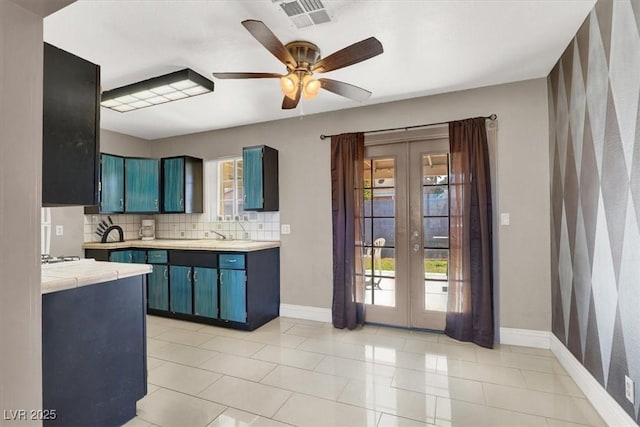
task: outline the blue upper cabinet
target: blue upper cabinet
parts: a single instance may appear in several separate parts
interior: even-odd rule
[[[159,159],[125,158],[125,211],[131,213],[155,213],[160,211],[159,200]]]
[[[163,183],[163,208],[164,212],[168,212],[175,213],[184,212],[184,158],[179,157],[179,158],[162,159]]]
[[[181,156],[181,157],[167,158],[162,159],[163,204],[162,211],[166,213],[203,213],[203,160],[187,156]]]
[[[243,182],[245,198],[244,203],[244,211],[275,211],[279,210],[278,171],[278,151],[270,147],[262,145],[263,146],[247,147],[243,148]]]
[[[101,193],[100,212],[109,213],[124,213],[124,158],[108,154],[101,154]]]

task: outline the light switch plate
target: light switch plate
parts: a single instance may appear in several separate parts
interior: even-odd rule
[[[282,224],[281,227],[281,234],[290,234],[291,232],[290,224]]]
[[[501,213],[500,221],[501,225],[510,225],[510,214],[508,213]]]
[[[56,230],[56,236],[62,236],[64,231],[62,225],[56,225],[55,232]]]
[[[625,375],[625,395],[628,401],[629,400],[634,405],[635,397],[634,382],[629,376]]]

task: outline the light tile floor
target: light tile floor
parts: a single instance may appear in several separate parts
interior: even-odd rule
[[[126,426],[234,427],[247,426],[425,426],[523,426],[570,427],[606,425],[549,350],[501,345],[492,351],[453,340],[443,335],[366,325],[363,329],[352,331],[335,329],[330,324],[281,317],[250,333],[152,316],[148,316],[148,395],[137,403],[137,417]]]

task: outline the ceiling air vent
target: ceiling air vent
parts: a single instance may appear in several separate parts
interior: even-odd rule
[[[290,19],[293,24],[298,28],[303,28],[332,21],[323,3],[319,0],[272,0],[273,3],[279,5],[280,7]]]

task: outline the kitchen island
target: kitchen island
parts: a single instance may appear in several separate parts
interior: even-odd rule
[[[146,394],[146,319],[145,315],[146,289],[146,274],[152,270],[149,265],[99,262],[90,259],[42,266],[42,304],[43,422],[45,426],[65,426],[76,425],[109,426],[122,425],[136,415],[136,402]]]
[[[87,242],[83,246],[86,257],[102,261],[145,263],[153,265],[153,271],[148,278],[148,313],[161,316],[244,330],[253,330],[279,316],[280,296],[280,263],[279,250],[280,242],[274,241],[224,240],[204,239],[157,239],[153,240],[136,240],[108,243]]]

